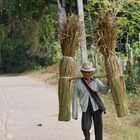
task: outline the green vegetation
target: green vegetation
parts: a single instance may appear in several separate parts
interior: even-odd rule
[[[58,45],[56,27],[57,23],[56,21],[57,19],[57,10],[56,5],[49,5],[43,0],[37,0],[39,1],[31,0],[27,0],[23,1],[13,0],[12,1],[8,0],[7,1],[1,0],[0,3],[1,3],[0,8],[0,42],[0,72],[9,73],[18,72],[22,72],[28,70],[34,69],[38,69],[55,63],[58,62],[59,57],[61,52],[57,50],[61,49],[59,43]]]
[[[52,1],[53,3],[43,0],[24,0],[26,1],[18,0],[14,0],[10,1],[0,0],[0,61],[0,72],[21,72],[32,69],[38,69],[58,62],[61,54],[61,52],[58,40],[57,25],[58,18],[57,13],[57,4]],[[122,0],[118,0],[117,2],[110,0],[93,0],[87,1],[85,0],[84,3],[88,3],[84,5],[85,14],[85,18],[87,37],[87,44],[89,51],[91,50],[90,46],[93,42],[94,38],[94,32],[96,25],[96,21],[100,13],[109,8],[114,8],[114,10],[118,11],[117,18],[118,25],[120,26],[120,35],[118,39],[117,44],[116,50],[126,55],[128,49],[126,44],[128,44],[132,49],[136,50],[137,47],[136,42],[138,42],[138,35],[140,28],[140,10],[139,12],[140,4],[138,1],[134,0],[128,1]],[[72,1],[67,0],[68,7],[72,10],[76,4]],[[18,53],[19,52],[21,53],[18,55],[13,55]],[[138,52],[137,50],[133,52]]]

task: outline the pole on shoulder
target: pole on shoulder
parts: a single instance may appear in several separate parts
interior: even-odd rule
[[[98,79],[103,78],[108,78],[104,75],[99,76],[101,75],[95,75],[97,76],[93,76],[93,78],[100,78]],[[73,77],[69,78],[69,81],[74,80],[80,79],[82,76],[77,76],[79,77]]]

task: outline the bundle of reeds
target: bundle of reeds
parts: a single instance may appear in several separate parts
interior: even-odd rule
[[[69,80],[69,78],[73,76],[75,69],[76,71],[76,66],[73,60],[73,58],[75,55],[75,53],[79,46],[79,41],[80,41],[83,30],[82,26],[79,20],[79,17],[75,15],[72,15],[68,17],[66,23],[63,24],[63,27],[61,31],[60,40],[63,57],[60,63],[60,68],[59,66],[60,73],[60,77],[58,87],[59,108],[59,115],[58,120],[61,121],[69,121],[70,119],[70,113],[71,95],[71,84]]]
[[[121,63],[119,60],[118,56],[116,54],[115,50],[116,42],[118,35],[118,28],[115,21],[115,17],[114,17],[112,12],[111,11],[107,11],[104,15],[100,16],[97,23],[96,32],[96,40],[97,45],[104,56],[105,58],[105,67],[107,75],[107,76],[111,90],[111,91],[115,105],[117,112],[118,117],[122,117],[128,115],[129,113],[127,102],[126,90],[124,77],[123,75],[123,71]]]

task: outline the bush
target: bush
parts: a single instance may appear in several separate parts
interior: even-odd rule
[[[29,53],[28,55],[29,50],[32,46],[31,42],[27,42],[16,40],[12,41],[14,40],[6,39],[6,41],[1,43],[1,52],[2,64],[0,68],[1,72],[6,72],[4,73],[13,72],[22,72],[31,68],[35,66],[31,64],[32,62],[28,59],[29,57]]]

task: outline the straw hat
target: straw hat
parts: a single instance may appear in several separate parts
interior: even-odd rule
[[[80,69],[81,71],[85,71],[90,72],[96,71],[96,68],[93,68],[92,63],[88,62],[84,62],[86,63],[83,63],[81,68]]]

